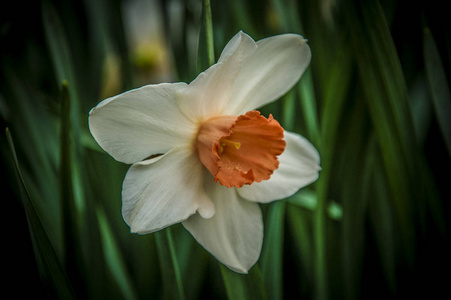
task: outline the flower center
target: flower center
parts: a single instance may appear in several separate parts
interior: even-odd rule
[[[286,143],[283,139],[284,135],[284,130],[276,120],[270,115],[268,119],[263,116],[257,111],[251,111],[239,116],[222,116],[213,118],[208,120],[201,125],[198,132],[195,146],[199,157],[201,161],[214,177],[214,182],[219,181],[220,184],[229,187],[241,187],[245,184],[250,184],[256,181],[258,182],[269,179],[274,170],[278,168],[279,164],[277,157],[284,151]]]

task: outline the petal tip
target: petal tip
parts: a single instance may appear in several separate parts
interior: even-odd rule
[[[231,266],[224,264],[222,264],[231,270],[237,273],[247,275],[249,271],[252,266],[248,268],[246,268],[242,266],[236,266],[238,267]]]

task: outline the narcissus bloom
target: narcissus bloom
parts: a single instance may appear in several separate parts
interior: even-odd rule
[[[143,234],[150,233],[181,222],[200,244],[220,261],[234,271],[245,273],[254,265],[260,254],[263,238],[262,214],[258,203],[266,203],[291,196],[301,188],[317,180],[319,169],[319,153],[306,139],[297,134],[285,131],[271,115],[266,118],[255,110],[277,99],[289,90],[299,79],[309,64],[311,57],[310,49],[303,37],[295,34],[284,34],[257,41],[240,31],[227,44],[218,61],[190,83],[167,83],[144,86],[104,100],[91,110],[89,120],[91,133],[101,147],[118,161],[132,165],[128,171],[124,180],[122,193],[122,213],[125,221],[135,233]]]

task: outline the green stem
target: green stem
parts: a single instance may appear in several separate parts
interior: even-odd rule
[[[213,30],[210,1],[208,0],[203,0],[204,13],[205,17],[205,30],[206,34],[207,52],[209,65],[213,65],[215,62],[214,46],[213,31]]]

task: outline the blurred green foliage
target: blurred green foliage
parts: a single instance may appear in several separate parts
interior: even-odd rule
[[[158,233],[141,236],[131,234],[121,215],[121,186],[128,166],[118,163],[99,148],[89,133],[87,118],[89,110],[104,98],[144,84],[165,81],[190,81],[209,65],[201,0],[138,1],[134,0],[59,1],[38,1],[14,2],[0,12],[0,123],[8,132],[0,139],[3,200],[6,204],[3,218],[6,280],[5,293],[13,292],[16,297],[32,295],[60,298],[122,299],[267,298],[314,298],[318,299],[407,298],[423,292],[431,299],[447,291],[448,279],[443,275],[449,271],[450,193],[448,171],[451,167],[450,122],[451,35],[446,5],[439,1],[336,0],[306,1],[285,0],[211,1],[215,58],[234,34],[242,29],[256,40],[280,33],[295,32],[307,38],[313,54],[311,66],[298,84],[281,100],[261,109],[264,114],[272,113],[286,129],[298,132],[313,142],[320,152],[322,169],[319,180],[288,199],[262,206],[265,218],[265,241],[260,259],[248,275],[239,275],[222,266],[179,225]]]

